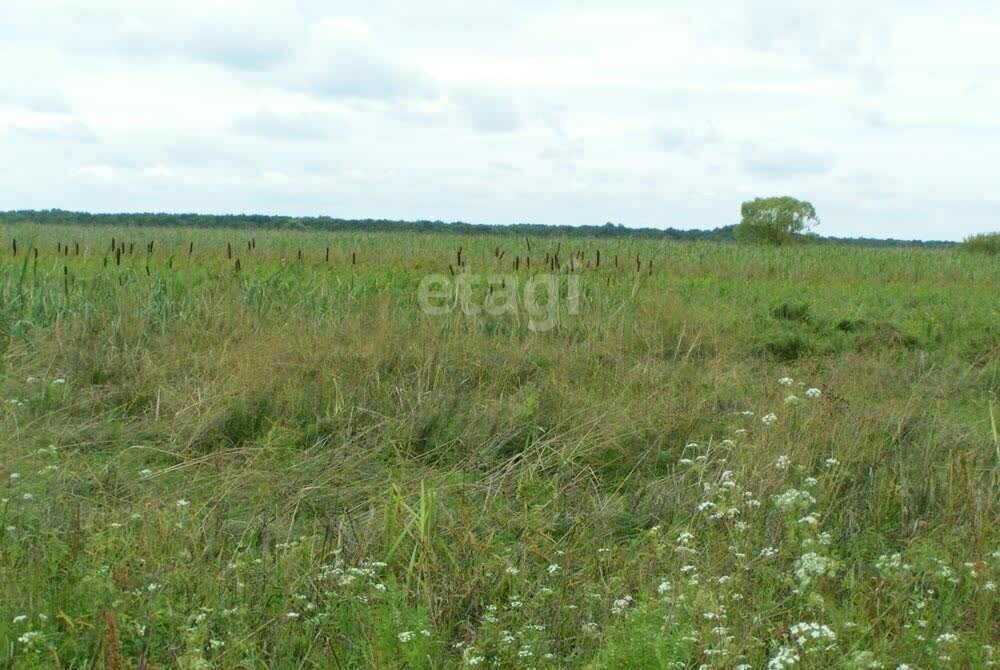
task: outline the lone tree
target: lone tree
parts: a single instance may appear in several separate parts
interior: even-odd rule
[[[740,240],[769,243],[779,245],[794,241],[796,237],[819,223],[815,209],[811,203],[787,196],[756,199],[742,203],[741,210],[742,221],[734,230],[735,238]]]

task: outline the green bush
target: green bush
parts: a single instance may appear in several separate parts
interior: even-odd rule
[[[1000,252],[1000,232],[993,232],[991,233],[983,233],[970,236],[963,241],[959,248],[964,251],[996,255]]]

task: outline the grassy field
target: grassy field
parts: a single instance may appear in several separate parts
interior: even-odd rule
[[[851,668],[985,668],[1000,654],[998,477],[1000,462],[1000,258],[947,250],[869,249],[428,235],[164,230],[17,225],[0,235],[0,667],[31,668]],[[558,278],[557,319],[538,329],[520,301],[492,311],[474,309],[546,272]],[[495,272],[504,276],[474,285],[445,314],[430,314],[421,306],[420,282],[435,273],[450,282]]]

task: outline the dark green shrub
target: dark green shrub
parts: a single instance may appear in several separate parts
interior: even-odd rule
[[[771,314],[775,319],[800,322],[808,322],[810,317],[810,307],[808,303],[802,302],[783,302],[772,309]]]

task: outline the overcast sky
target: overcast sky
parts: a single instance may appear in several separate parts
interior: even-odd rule
[[[0,209],[56,207],[94,211],[250,212],[505,223],[598,224],[613,220],[629,226],[711,228],[737,222],[742,199],[788,194],[814,202],[827,235],[949,239],[1000,228],[1000,7],[991,2],[836,2],[817,9],[800,2],[638,2],[627,8],[589,1],[517,0],[486,2],[447,0],[340,2],[261,0],[30,0],[0,0]]]

